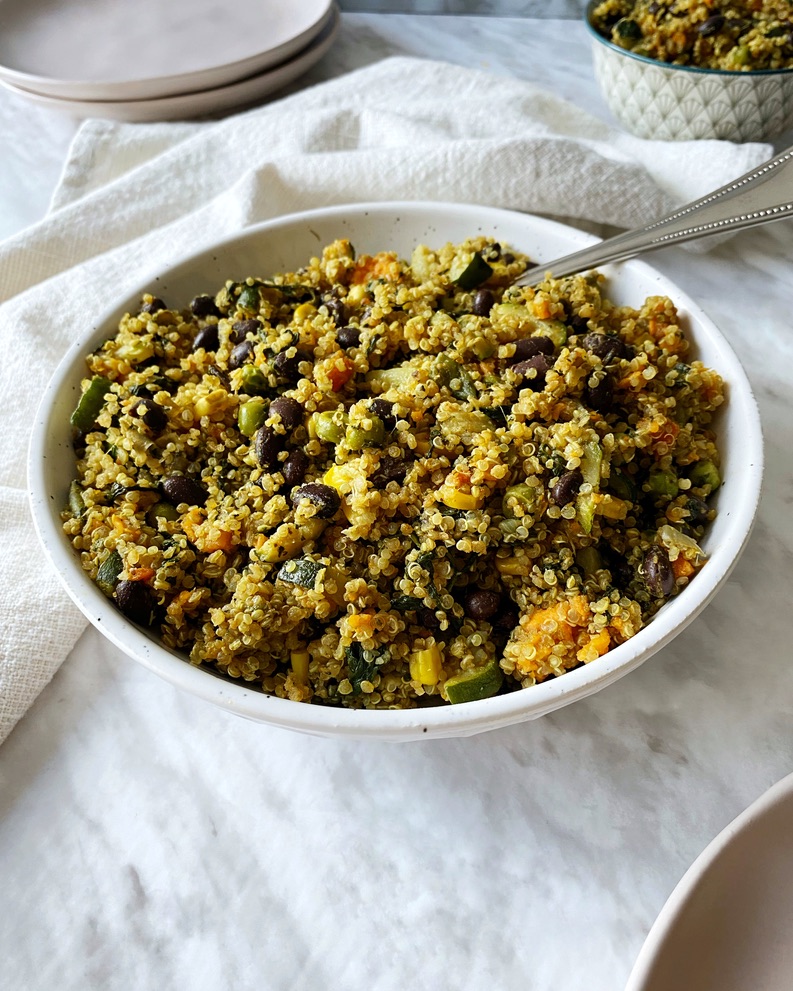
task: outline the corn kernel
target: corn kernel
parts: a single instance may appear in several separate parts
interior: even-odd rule
[[[409,664],[411,679],[424,685],[435,685],[440,679],[442,671],[442,657],[440,649],[436,644],[429,648],[411,653],[409,657]]]
[[[443,503],[450,508],[460,510],[472,510],[480,508],[483,504],[484,500],[482,497],[473,495],[462,491],[458,489],[448,489],[441,496]]]
[[[302,323],[312,318],[318,311],[312,302],[306,302],[299,305],[294,312],[294,323]]]
[[[290,654],[290,662],[294,679],[299,682],[305,684],[308,680],[310,654],[306,651],[301,651],[293,650]]]
[[[527,566],[520,558],[514,557],[496,558],[495,563],[497,569],[502,575],[511,576],[527,575],[528,571]]]

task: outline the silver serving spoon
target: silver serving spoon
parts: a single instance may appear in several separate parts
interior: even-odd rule
[[[594,268],[607,263],[621,261],[644,252],[714,234],[754,227],[793,216],[793,146],[763,164],[717,190],[644,227],[628,231],[556,260],[533,266],[515,280],[515,285],[532,285],[542,280],[548,271],[557,278]]]

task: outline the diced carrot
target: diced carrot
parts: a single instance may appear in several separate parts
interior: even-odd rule
[[[347,616],[347,624],[352,631],[363,639],[371,637],[375,630],[375,615],[372,613],[358,613]]]
[[[683,577],[689,577],[696,571],[692,563],[681,554],[671,563],[673,572],[676,579]]]
[[[355,372],[355,367],[353,363],[350,359],[343,357],[338,361],[329,369],[328,374],[333,391],[337,392],[352,378]]]
[[[136,567],[129,570],[128,574],[131,581],[143,581],[145,582],[151,580],[155,574],[155,570],[150,567]]]

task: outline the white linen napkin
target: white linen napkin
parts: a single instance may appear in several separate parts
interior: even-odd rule
[[[0,338],[5,344],[0,376],[4,429],[0,430],[0,530],[6,568],[0,586],[0,737],[2,741],[69,653],[85,623],[45,563],[28,517],[25,469],[27,431],[44,386],[70,341],[119,294],[124,294],[159,267],[250,224],[288,212],[344,202],[409,199],[473,202],[629,228],[726,183],[771,156],[771,146],[710,141],[669,143],[642,140],[618,131],[532,84],[438,62],[407,58],[392,58],[261,107],[219,121],[175,124],[134,125],[88,120],[77,133],[48,217],[0,246]]]

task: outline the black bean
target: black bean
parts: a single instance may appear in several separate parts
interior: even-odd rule
[[[307,352],[297,349],[294,354],[287,353],[292,349],[288,349],[277,354],[274,359],[273,366],[276,372],[280,377],[288,382],[296,382],[301,376],[299,369],[299,363],[306,361],[311,361],[311,357]]]
[[[626,589],[634,577],[633,569],[624,556],[604,541],[600,541],[597,549],[603,561],[604,567],[611,573],[613,585],[621,589]]]
[[[583,476],[579,469],[576,469],[566,472],[560,476],[557,482],[551,487],[550,494],[552,501],[556,504],[562,506],[569,504],[574,499],[578,492],[583,481]]]
[[[193,342],[192,350],[204,349],[207,352],[215,352],[219,345],[219,341],[218,328],[217,324],[211,323],[201,328],[196,335]]]
[[[515,351],[510,361],[515,363],[522,362],[539,354],[550,356],[554,354],[555,349],[553,341],[549,338],[544,336],[536,336],[518,340],[515,344]]]
[[[472,305],[472,313],[479,316],[488,316],[495,302],[495,297],[491,290],[483,288],[479,288],[473,296]]]
[[[118,606],[122,613],[134,623],[144,626],[151,626],[155,618],[156,599],[150,589],[143,581],[135,581],[123,580],[116,586],[115,595]]]
[[[353,326],[342,326],[337,331],[336,338],[337,342],[342,349],[347,349],[358,346],[360,339],[360,328]]]
[[[371,477],[370,481],[375,488],[380,489],[384,488],[390,481],[402,482],[410,466],[410,461],[404,458],[385,455],[380,459],[379,467]]]
[[[278,456],[283,447],[284,439],[283,435],[277,434],[267,425],[259,427],[254,436],[254,453],[260,466],[269,472],[275,471],[279,466]]]
[[[166,309],[166,305],[163,300],[157,297],[153,297],[151,301],[146,303],[142,304],[140,311],[142,313],[154,313]]]
[[[190,307],[191,311],[196,317],[203,318],[210,316],[215,316],[220,317],[221,313],[215,303],[214,297],[204,294],[196,296],[191,302]]]
[[[641,571],[645,584],[652,595],[658,598],[662,598],[668,596],[674,588],[675,578],[667,552],[664,548],[656,545],[647,552],[643,560]]]
[[[393,402],[378,398],[373,400],[369,404],[369,409],[373,414],[381,419],[384,425],[387,430],[393,430],[396,423],[396,418],[393,412]]]
[[[195,480],[187,476],[179,474],[171,474],[162,481],[160,487],[167,500],[177,506],[183,503],[190,505],[204,506],[209,495],[204,487]]]
[[[585,333],[588,328],[588,320],[577,314],[571,314],[567,319],[567,324],[575,334]]]
[[[705,20],[697,29],[701,37],[708,37],[717,33],[724,27],[725,21],[725,17],[721,14],[714,14]]]
[[[685,509],[689,512],[688,522],[695,527],[701,525],[708,520],[709,510],[707,503],[703,500],[697,497],[692,497],[686,502]]]
[[[310,462],[308,457],[303,450],[294,450],[280,468],[283,475],[285,482],[290,488],[300,484],[304,479]]]
[[[597,412],[602,413],[607,413],[612,409],[613,403],[613,383],[610,375],[605,374],[598,382],[595,386],[586,386],[583,397],[585,404]]]
[[[513,365],[511,370],[519,378],[519,383],[522,388],[529,388],[535,391],[540,391],[544,388],[547,371],[553,366],[545,354],[537,354],[527,360]]]
[[[434,610],[426,607],[423,607],[416,610],[417,625],[422,626],[434,634],[441,632],[441,624]]]
[[[476,590],[466,594],[464,605],[466,613],[474,619],[481,620],[488,620],[498,612],[501,599],[497,593],[491,591],[481,590]]]
[[[230,354],[228,363],[229,369],[236,369],[252,359],[254,348],[253,342],[246,340],[233,348]]]
[[[253,318],[236,321],[232,326],[229,335],[229,339],[232,344],[240,344],[245,341],[248,334],[258,335],[263,326],[260,320]]]
[[[166,410],[152,399],[144,398],[138,398],[131,408],[132,415],[140,419],[145,426],[155,435],[160,433],[168,426],[168,418]]]
[[[304,408],[302,404],[295,399],[285,396],[279,396],[270,403],[268,417],[278,415],[285,429],[290,431],[303,422]]]
[[[598,333],[587,333],[583,339],[582,344],[585,349],[599,358],[604,365],[612,362],[618,358],[630,359],[633,355],[633,349],[617,335],[610,335]]]
[[[338,492],[330,486],[320,483],[308,483],[296,489],[291,494],[291,500],[294,506],[298,506],[301,501],[311,501],[317,508],[317,516],[321,518],[332,518],[340,507],[340,498]]]
[[[517,609],[510,603],[501,607],[498,612],[493,618],[492,625],[495,633],[508,634],[518,625],[519,617]]]
[[[344,324],[347,316],[345,304],[343,302],[333,297],[331,297],[323,301],[328,310],[330,316],[336,326],[341,328]]]

